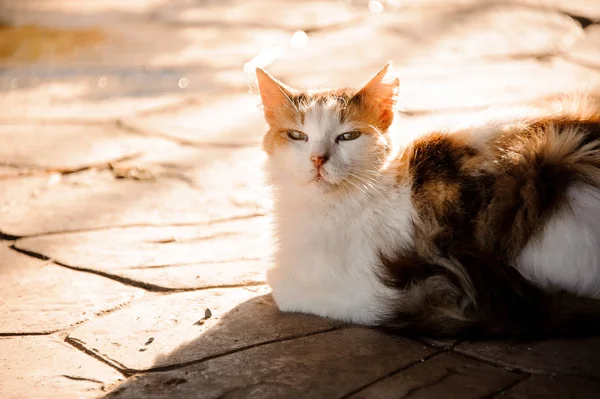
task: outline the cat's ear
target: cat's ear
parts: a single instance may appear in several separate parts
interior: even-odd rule
[[[267,122],[271,122],[274,118],[276,112],[284,107],[288,107],[293,106],[291,99],[294,96],[295,90],[276,79],[264,70],[257,67],[256,72],[257,82],[263,106],[264,115]]]
[[[398,78],[389,74],[389,69],[392,62],[388,62],[384,67],[361,88],[354,97],[365,107],[377,112],[376,116],[387,129],[393,118],[394,112],[394,108],[397,99],[400,83]]]

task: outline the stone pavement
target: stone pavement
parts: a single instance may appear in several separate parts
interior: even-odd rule
[[[311,86],[347,84],[357,86],[391,59],[402,82],[401,104],[407,134],[466,117],[472,112],[494,104],[509,105],[558,93],[600,88],[600,2],[585,0],[454,0],[324,1],[260,0],[0,0],[0,394],[0,398],[264,398],[268,397],[439,398],[600,398],[600,338],[520,342],[415,341],[311,316],[279,314],[263,281],[272,245],[268,234],[268,196],[261,183],[259,140],[264,128],[252,71],[259,64],[291,84]]]

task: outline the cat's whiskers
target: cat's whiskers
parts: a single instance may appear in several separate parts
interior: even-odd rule
[[[372,198],[372,197],[371,193],[367,190],[363,186],[359,184],[360,179],[350,173],[349,172],[348,178],[345,179],[341,182],[346,183],[351,185],[362,193]]]
[[[375,198],[374,193],[378,195],[383,199],[385,199],[385,197],[381,191],[376,185],[377,181],[376,179],[364,173],[366,171],[357,170],[348,173],[349,179],[346,180],[350,182],[356,183],[355,186],[358,185],[363,193],[369,197],[374,200]]]

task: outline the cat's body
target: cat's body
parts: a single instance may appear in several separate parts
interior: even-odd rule
[[[560,114],[489,123],[446,132],[435,132],[418,138],[400,149],[389,132],[398,80],[383,81],[387,67],[359,91],[343,90],[308,92],[294,91],[259,70],[258,77],[269,129],[263,144],[268,154],[267,173],[273,187],[275,235],[278,240],[274,263],[267,277],[277,303],[282,311],[304,312],[367,325],[386,325],[428,334],[450,334],[475,331],[493,334],[540,331],[555,328],[554,316],[566,306],[558,291],[600,299],[600,108],[597,104]]]

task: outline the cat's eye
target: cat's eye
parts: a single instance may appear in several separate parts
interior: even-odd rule
[[[287,132],[287,136],[291,139],[301,141],[299,140],[305,141],[309,140],[307,135],[303,133],[298,131],[293,130]]]
[[[348,132],[341,134],[336,138],[336,142],[339,141],[349,141],[357,139],[362,134],[358,131],[350,131],[352,132]]]

